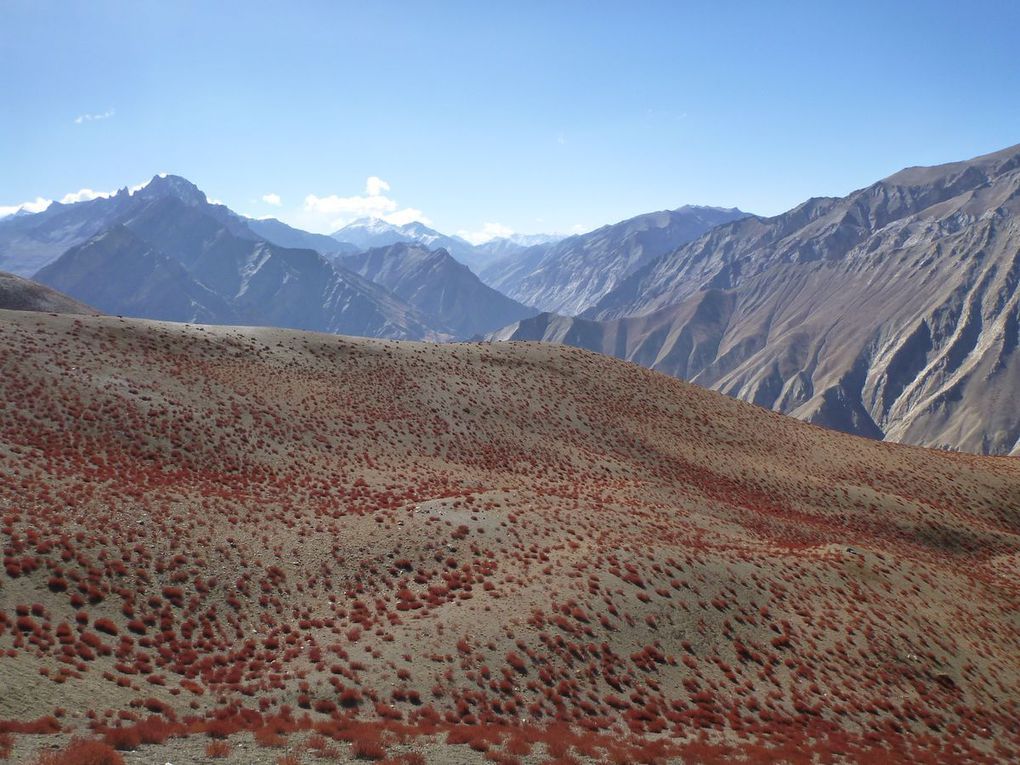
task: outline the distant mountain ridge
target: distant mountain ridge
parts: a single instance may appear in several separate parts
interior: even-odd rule
[[[303,249],[312,249],[330,258],[361,251],[359,247],[349,243],[341,242],[325,234],[316,234],[292,227],[275,218],[265,218],[259,219],[247,218],[246,222],[249,228],[257,235],[272,243],[283,247]]]
[[[332,238],[359,251],[401,243],[422,245],[431,250],[444,249],[459,262],[469,267],[474,273],[479,274],[487,267],[504,257],[519,253],[532,246],[559,241],[562,237],[548,234],[514,235],[492,239],[479,244],[472,244],[459,236],[450,236],[439,232],[416,220],[402,225],[393,224],[379,218],[361,218],[332,233]]]
[[[209,204],[204,194],[185,178],[156,176],[150,184],[132,194],[118,194],[114,204],[60,212],[75,215],[74,237],[100,227],[92,236],[76,244],[40,270],[36,279],[110,313],[176,321],[275,326],[356,335],[416,339],[451,337],[447,330],[379,286],[335,265],[314,250],[281,247],[256,235],[242,218],[221,205]],[[34,230],[41,241],[47,219],[43,219]],[[99,213],[97,221],[89,220],[88,212]]]
[[[393,224],[379,218],[360,218],[348,224],[331,235],[337,241],[354,246],[356,250],[362,251],[402,243],[423,245],[430,250],[444,249],[458,261],[466,265],[476,273],[497,257],[484,248],[477,247],[457,236],[450,236],[439,232],[418,221],[414,221],[401,225]]]
[[[226,323],[236,321],[238,317],[227,301],[197,281],[180,262],[140,238],[122,223],[115,225],[85,242],[70,249],[55,262],[41,269],[37,276],[39,281],[65,293],[72,294],[110,314],[136,316],[154,319],[200,323]]]
[[[671,211],[661,211],[638,216],[579,235],[548,244],[535,246],[502,259],[480,272],[484,281],[510,297],[543,310],[569,315],[581,313],[614,289],[619,282],[650,261],[703,234],[716,226],[748,215],[735,208],[729,209],[688,205]]]
[[[495,333],[494,338],[563,342],[619,356],[811,422],[870,437],[983,453],[1020,455],[1020,341],[1020,145],[968,161],[927,168],[909,168],[842,198],[812,199],[774,218],[749,217],[720,226],[637,270],[576,319],[543,314]]]

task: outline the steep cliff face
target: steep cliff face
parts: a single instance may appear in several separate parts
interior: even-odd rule
[[[1017,352],[1020,317],[1020,146],[965,162],[931,168],[911,168],[842,199],[812,200],[775,219],[745,219],[718,228],[640,270],[580,319],[532,319],[501,331],[497,339],[537,339],[574,344],[616,355],[812,422],[871,437],[985,453],[1020,455],[1020,357]]]

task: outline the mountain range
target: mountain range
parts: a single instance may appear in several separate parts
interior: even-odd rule
[[[312,249],[331,259],[341,255],[359,252],[362,248],[351,243],[339,241],[327,235],[313,233],[294,228],[274,218],[264,218],[260,219],[248,218],[246,220],[249,230],[265,240],[282,247],[301,249]]]
[[[131,197],[124,213],[105,229],[71,248],[36,274],[37,280],[109,313],[186,322],[250,324],[365,335],[414,338],[443,337],[449,334],[383,288],[333,264],[314,250],[279,247],[254,235],[243,220],[222,206],[208,204],[202,191],[182,178],[158,177]]]
[[[570,258],[600,260],[620,275],[610,290],[580,277],[591,304],[575,318],[537,311],[494,290],[444,249],[414,241],[354,252],[283,246],[174,175],[93,206],[0,221],[0,239],[29,244],[26,262],[66,243],[35,275],[78,299],[17,275],[0,273],[0,661],[0,760],[48,765],[139,762],[213,761],[291,764],[300,761],[642,763],[983,763],[1020,761],[1020,460],[877,442],[881,438],[1016,455],[1020,147],[962,163],[905,170],[846,197],[812,200],[781,216],[732,219],[658,256],[608,248],[596,236]],[[510,320],[490,337],[546,342],[406,342],[398,338],[463,338]],[[292,244],[334,245],[272,224],[264,232]]]
[[[340,232],[355,242],[302,231],[275,219],[255,220],[208,201],[204,193],[187,179],[160,175],[139,189],[70,205],[55,204],[40,214],[14,216],[0,222],[0,267],[26,275],[108,313],[174,321],[278,326],[368,336],[437,340],[475,337],[537,312],[492,290],[441,245],[449,245],[466,260],[496,257],[455,237],[446,237],[416,222],[397,227],[380,220],[355,222]],[[524,246],[504,243],[492,253],[520,252]],[[361,246],[387,242],[360,259]]]
[[[37,279],[102,312],[179,321],[263,325],[403,339],[467,339],[486,333],[490,339],[565,343],[614,355],[810,422],[866,437],[989,454],[1020,454],[1020,404],[1012,393],[1020,382],[1018,283],[1020,279],[1020,146],[966,161],[904,170],[844,197],[813,198],[781,215],[765,218],[732,209],[690,206],[642,215],[585,234],[536,244],[507,238],[476,246],[418,223],[399,226],[379,220],[358,220],[330,236],[304,232],[275,220],[251,220],[209,201],[195,185],[177,176],[156,177],[142,189],[0,220],[0,268]],[[464,261],[485,264],[474,272]]]
[[[1020,145],[964,162],[906,169],[845,197],[812,199],[775,218],[748,217],[719,226],[636,270],[576,318],[543,314],[496,333],[495,339],[561,342],[612,354],[808,421],[869,437],[991,454],[1020,454],[1020,355],[1017,351],[1020,316]]]

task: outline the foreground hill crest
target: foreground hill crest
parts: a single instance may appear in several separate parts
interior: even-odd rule
[[[245,728],[268,741],[303,730],[377,753],[419,739],[515,757],[533,747],[619,761],[777,756],[777,747],[814,755],[838,750],[869,761],[994,761],[1020,756],[1019,718],[1020,468],[1016,460],[967,456],[879,443],[823,430],[632,365],[576,349],[523,343],[431,345],[250,328],[195,326],[100,317],[6,311],[0,314],[0,517],[4,530],[0,617],[0,730],[50,730],[50,722],[12,723],[70,710],[52,724],[127,745],[189,731],[216,736]]]

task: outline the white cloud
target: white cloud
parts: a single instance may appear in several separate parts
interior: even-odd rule
[[[87,187],[63,195],[59,201],[63,204],[73,204],[101,198],[108,198],[117,195],[117,190],[107,191],[97,191]],[[21,210],[33,213],[44,211],[52,204],[52,200],[38,196],[35,200],[15,205],[4,206],[0,204],[0,218],[5,217]],[[145,181],[128,188],[129,193],[133,194],[148,185],[149,181]],[[214,204],[223,204],[218,200],[208,200]],[[160,177],[165,177],[166,173],[160,173]]]
[[[310,211],[325,215],[347,215],[355,217],[381,217],[396,210],[398,204],[393,200],[384,196],[362,196],[342,197],[335,195],[320,197],[314,194],[308,194],[305,199],[305,208]]]
[[[23,210],[27,212],[34,213],[42,212],[52,204],[52,200],[38,197],[35,200],[21,203],[16,205],[0,206],[0,217],[5,217]]]
[[[89,201],[98,198],[106,198],[111,196],[117,192],[98,192],[88,188],[83,188],[76,192],[65,194],[60,201],[63,204],[71,204],[84,201]]]
[[[370,196],[379,196],[384,191],[390,191],[390,185],[385,181],[375,176],[370,176],[366,181],[366,194]]]
[[[322,230],[335,230],[359,218],[378,218],[395,225],[402,225],[414,221],[419,221],[429,226],[431,222],[420,209],[412,208],[401,208],[398,202],[384,193],[390,191],[390,184],[377,176],[371,176],[366,179],[364,194],[344,197],[337,195],[319,196],[311,193],[305,197],[303,212],[299,222],[305,227]]]
[[[107,198],[115,196],[118,192],[117,190],[107,191],[96,191],[90,188],[83,188],[78,191],[66,194],[59,200],[63,204],[72,204],[80,202],[89,201],[99,198]],[[129,193],[132,194],[146,187],[150,181],[145,181],[128,188]],[[159,176],[165,177],[165,173]]]
[[[481,230],[472,232],[463,230],[457,232],[459,236],[472,244],[476,245],[484,243],[493,239],[510,237],[515,233],[512,229],[502,224],[491,222],[484,222]]]
[[[116,111],[112,108],[104,112],[92,114],[88,113],[77,116],[74,120],[74,124],[82,124],[85,122],[104,120],[113,117]]]
[[[282,201],[281,197],[277,194],[273,193],[269,193],[262,196],[262,201],[269,205],[278,207],[282,205]]]

